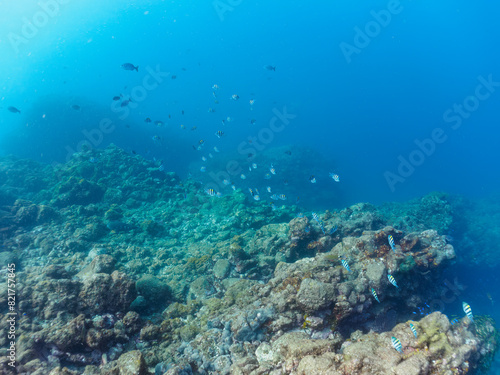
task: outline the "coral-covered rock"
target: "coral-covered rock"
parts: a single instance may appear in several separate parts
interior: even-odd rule
[[[137,350],[122,354],[118,359],[117,364],[120,375],[148,375],[147,367],[141,352]]]
[[[149,303],[157,305],[163,305],[168,302],[171,298],[171,292],[169,286],[165,283],[157,278],[151,275],[145,275],[136,282],[136,288],[138,293],[145,298],[145,300]]]
[[[123,318],[123,325],[124,325],[127,332],[128,333],[134,333],[138,331],[141,327],[141,318],[137,312],[133,311],[128,311]]]
[[[82,289],[79,295],[79,300],[80,308],[92,314],[99,314],[105,312],[109,312],[113,313],[121,311],[127,311],[130,305],[137,295],[136,292],[134,282],[127,277],[124,273],[114,271],[111,275],[102,273],[92,274],[88,278],[84,279]]]
[[[228,260],[224,259],[218,259],[214,265],[213,271],[215,277],[221,279],[225,278],[229,274],[230,268],[230,264]]]
[[[65,312],[74,313],[77,309],[77,296],[80,290],[81,284],[77,281],[66,279],[46,279],[37,284],[32,288],[23,291],[24,308],[36,315],[47,319],[54,318],[60,312]]]
[[[36,222],[38,214],[38,207],[34,204],[29,204],[23,203],[18,209],[16,213],[16,220],[19,225],[34,225]],[[21,202],[17,201],[15,205],[19,205]]]
[[[91,203],[95,203],[100,201],[104,195],[105,189],[98,185],[83,178],[79,179],[75,177],[71,176],[68,180],[59,186],[58,196],[52,202],[55,207],[65,207],[71,205],[86,205]]]
[[[87,330],[87,326],[85,320],[85,316],[82,314],[65,324],[60,320],[54,321],[52,325],[41,332],[41,335],[45,343],[55,345],[60,351],[70,351],[84,344]]]
[[[328,307],[335,299],[335,289],[333,285],[312,279],[306,277],[300,284],[300,288],[297,294],[297,300],[300,306],[307,312],[316,311]]]

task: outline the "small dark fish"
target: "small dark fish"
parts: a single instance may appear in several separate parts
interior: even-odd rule
[[[256,120],[255,119],[251,119],[251,121],[250,121],[252,125],[256,123]]]
[[[130,151],[132,152],[132,154],[136,155],[137,154],[135,150]]]
[[[180,68],[184,71],[188,70],[187,69],[183,67],[184,68]]]
[[[128,104],[132,102],[130,99],[126,99],[128,100],[124,100],[120,105],[122,107],[128,106]]]
[[[71,108],[74,110],[78,111],[82,108],[80,106],[75,104],[76,105],[72,105]]]
[[[181,114],[184,115],[184,110],[183,111],[182,109]]]
[[[115,96],[111,99],[114,101],[116,101],[120,100],[121,97],[119,96]]]
[[[331,228],[329,232],[329,235],[333,235],[336,231],[337,230],[337,226],[335,226]]]
[[[7,108],[10,112],[15,113],[21,113],[21,111],[15,107],[11,106],[10,106]]]
[[[221,138],[224,134],[224,132],[220,130],[219,130],[214,134],[219,138]]]
[[[263,68],[269,71],[275,71],[276,67],[274,66],[269,65],[265,65]]]
[[[289,156],[293,153],[289,150],[288,150],[284,152],[286,153],[285,154],[289,155]]]
[[[115,232],[127,232],[131,231],[134,227],[132,225],[119,221],[111,221],[107,223],[107,228]]]
[[[147,123],[151,123],[152,121],[148,116],[144,121]]]
[[[124,70],[128,70],[131,71],[136,70],[138,73],[138,66],[134,66],[133,64],[129,63],[125,63],[121,65]]]
[[[175,79],[178,77],[176,75],[172,75],[171,78],[171,79]]]

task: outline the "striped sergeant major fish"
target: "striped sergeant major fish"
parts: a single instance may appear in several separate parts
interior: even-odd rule
[[[388,274],[388,278],[389,282],[397,288],[399,288],[397,284],[395,279],[394,278],[391,274]]]
[[[396,252],[395,243],[392,235],[389,235],[388,237],[388,241],[392,250],[394,251],[392,252]]]
[[[351,271],[347,261],[343,259],[341,261],[343,267],[349,272]]]
[[[416,329],[414,325],[411,322],[410,324],[410,328],[416,339],[417,337],[418,339],[418,334]]]
[[[392,346],[400,353],[403,353],[401,341],[395,337],[391,337]]]
[[[473,315],[470,306],[465,302],[463,302],[463,309],[466,315],[471,321],[471,322],[475,321],[473,319]]]
[[[323,233],[324,235],[325,233],[324,227],[323,225],[317,214],[314,212],[312,212],[312,216],[315,221],[319,224],[321,229]]]
[[[373,296],[378,303],[380,303],[380,301],[375,290],[372,288],[371,287],[371,292]]]

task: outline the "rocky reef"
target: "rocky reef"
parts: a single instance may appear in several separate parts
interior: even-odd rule
[[[18,317],[16,331],[17,369],[13,372],[6,357],[0,357],[0,374],[164,375],[203,374],[473,374],[487,368],[497,348],[498,335],[492,320],[486,317],[451,319],[439,312],[439,305],[426,302],[442,300],[443,270],[456,259],[455,249],[444,232],[450,227],[453,213],[444,195],[433,194],[408,208],[359,204],[340,210],[303,214],[294,204],[272,208],[267,202],[256,202],[240,190],[220,198],[207,195],[200,184],[163,171],[154,163],[111,146],[104,150],[78,154],[68,163],[53,168],[11,158],[0,159],[0,231],[2,264],[16,263],[16,306]],[[7,293],[6,272],[0,272],[0,344],[7,347]],[[392,337],[399,339],[401,349],[393,345]]]

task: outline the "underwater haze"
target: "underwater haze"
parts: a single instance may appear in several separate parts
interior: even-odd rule
[[[192,150],[192,144],[202,139],[215,145],[214,132],[222,129],[227,137],[220,142],[221,153],[238,154],[240,144],[260,135],[261,152],[282,145],[304,146],[318,153],[342,179],[342,188],[331,186],[328,174],[318,166],[323,162],[311,156],[311,166],[296,165],[298,172],[317,176],[318,182],[338,196],[337,207],[364,200],[375,203],[407,199],[437,190],[482,197],[497,189],[500,177],[494,171],[499,156],[497,99],[500,76],[496,43],[499,33],[496,23],[497,4],[474,5],[468,2],[376,2],[352,5],[321,2],[312,5],[299,2],[274,3],[239,1],[228,2],[154,1],[136,4],[114,1],[103,3],[65,1],[41,3],[23,1],[3,4],[1,34],[1,151],[48,162],[64,162],[86,137],[83,132],[98,129],[101,119],[111,119],[109,134],[91,134],[96,148],[112,143],[145,156],[165,159],[167,168],[184,176],[189,165],[201,157]],[[267,132],[275,110],[285,109],[294,117],[281,132]],[[151,90],[139,89],[150,69],[166,73]],[[117,95],[137,96],[135,105],[117,108],[111,98]],[[146,117],[166,123],[162,129],[143,122]],[[126,61],[140,67],[138,72],[120,69]],[[222,128],[221,121],[229,116],[234,121]],[[155,134],[164,139],[160,146],[151,139]],[[22,110],[20,114],[6,111],[10,105]],[[219,85],[215,105],[212,85]],[[301,195],[315,194],[313,190],[304,189]],[[275,66],[276,70],[264,70],[265,65]],[[230,100],[233,93],[240,97],[239,101]],[[431,140],[435,130],[439,143]]]
[[[466,298],[474,312],[500,319],[495,303],[500,300],[499,257],[500,176],[498,172],[500,129],[500,23],[500,2],[390,0],[365,2],[228,0],[140,1],[17,0],[0,2],[0,158],[29,159],[54,168],[58,184],[67,169],[85,162],[104,176],[123,169],[118,164],[99,167],[100,162],[142,157],[155,169],[151,179],[173,172],[178,195],[165,198],[198,202],[186,186],[196,186],[203,197],[229,199],[235,194],[245,194],[245,205],[287,206],[288,212],[258,225],[301,219],[299,211],[335,212],[362,202],[379,206],[383,223],[405,231],[435,229],[455,248],[457,263],[441,272],[449,281],[457,278],[465,286],[459,298]],[[102,225],[114,233],[134,231],[132,223],[119,216]],[[51,204],[61,209],[67,206],[40,193],[38,201],[31,189],[26,197],[38,204]],[[320,234],[333,236],[337,225],[324,228],[321,219],[310,219]],[[108,213],[116,202],[139,211],[140,207],[102,194],[110,203],[103,212]],[[15,207],[13,190],[4,189],[0,204]],[[349,232],[339,226],[339,234],[360,235],[365,230],[383,230],[375,226]],[[463,315],[461,302],[452,308],[447,304],[449,317]],[[500,374],[499,355],[487,374]],[[438,201],[444,211],[423,211]],[[116,159],[117,148],[128,156]],[[439,221],[448,214],[454,222]],[[145,213],[140,220],[154,220]],[[96,201],[83,201],[75,204],[87,205]]]

